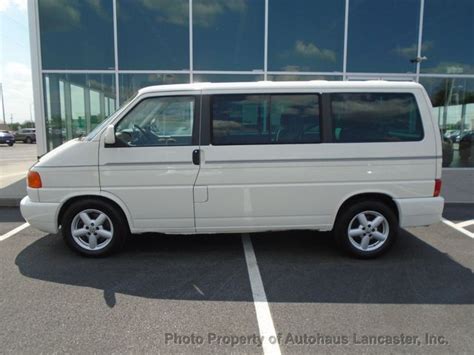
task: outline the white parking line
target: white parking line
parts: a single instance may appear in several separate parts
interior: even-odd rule
[[[281,354],[277,336],[275,330],[262,281],[253,247],[249,234],[243,234],[242,239],[244,251],[253,297],[254,303],[260,335],[263,339],[262,345],[264,354],[266,355],[273,354]]]
[[[458,223],[456,223],[457,226],[463,228],[471,225],[474,224],[474,219],[466,221],[465,221]]]
[[[0,241],[3,241],[19,232],[28,227],[29,227],[29,223],[25,223],[8,232],[7,233],[0,236]]]
[[[453,222],[448,220],[444,218],[442,218],[442,222],[451,227],[464,234],[469,237],[474,239],[474,233],[464,229],[457,224],[453,223]]]

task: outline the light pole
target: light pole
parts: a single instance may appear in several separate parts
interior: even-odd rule
[[[0,91],[1,93],[2,107],[3,121],[6,127],[6,120],[4,104],[4,103],[3,86],[1,82],[0,85]]]

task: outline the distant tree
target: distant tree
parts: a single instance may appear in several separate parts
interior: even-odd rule
[[[35,128],[35,123],[32,121],[27,121],[22,124],[21,125],[22,128]]]

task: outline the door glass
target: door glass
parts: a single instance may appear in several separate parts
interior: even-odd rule
[[[138,146],[187,145],[192,145],[192,138],[194,111],[194,97],[190,96],[182,96],[180,97],[162,97],[148,98],[141,101],[119,123],[116,128],[116,134],[119,146],[127,146],[131,147]]]

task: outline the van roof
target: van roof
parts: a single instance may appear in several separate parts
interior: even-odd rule
[[[348,89],[352,88],[369,89],[405,89],[422,88],[420,84],[409,81],[390,81],[380,80],[358,81],[338,81],[313,80],[309,81],[291,81],[277,82],[269,81],[247,82],[236,82],[214,83],[208,82],[184,84],[160,85],[145,87],[139,90],[140,94],[157,92],[178,91],[211,90],[219,89],[226,90],[254,90],[277,89],[307,89],[311,88],[320,89]]]

